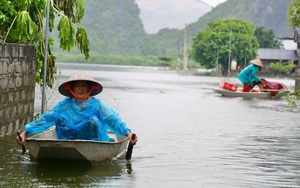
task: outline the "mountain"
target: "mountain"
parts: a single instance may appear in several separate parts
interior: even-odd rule
[[[194,2],[194,5],[201,5],[202,9],[198,8],[200,14],[210,9],[211,10],[193,22],[187,25],[187,32],[188,46],[192,45],[192,39],[196,36],[197,32],[206,28],[208,22],[219,19],[230,18],[240,18],[246,21],[253,23],[257,26],[263,26],[267,29],[272,29],[277,37],[293,37],[292,29],[288,24],[287,19],[289,6],[292,0],[229,0],[213,8],[204,3],[200,0],[151,0],[157,4],[148,8],[152,17],[148,19],[155,19],[156,29],[169,22],[172,24],[179,23],[179,26],[168,26],[169,28],[160,29],[156,34],[149,34],[143,29],[149,27],[144,25],[141,10],[135,0],[95,0],[93,1],[85,1],[85,15],[81,25],[86,28],[90,41],[91,54],[110,54],[133,55],[139,55],[143,56],[150,55],[176,57],[179,49],[182,54],[184,30],[175,28],[183,25],[185,20],[181,20],[181,16],[176,16],[174,12],[176,9],[183,15],[186,11],[192,15],[197,14],[191,9],[184,9],[190,4],[180,4],[179,2]],[[166,12],[168,10],[174,13],[169,18],[164,14],[157,12]],[[165,3],[170,1],[178,2],[171,6]],[[147,5],[150,0],[137,0],[143,2]],[[56,46],[54,52],[60,50]]]
[[[143,23],[145,31],[149,34],[153,34],[157,33],[161,29],[165,28],[174,29],[183,29],[186,23],[189,24],[197,21],[199,17],[203,16],[206,13],[211,11],[212,7],[200,0],[151,0],[152,1],[146,0],[136,0],[136,2],[141,11],[139,16]]]
[[[292,0],[241,0],[227,0],[226,2],[220,5],[215,8],[210,12],[204,16],[200,17],[198,21],[190,25],[192,30],[196,31],[199,27],[203,27],[203,25],[212,20],[227,18],[238,18],[254,23],[257,27],[262,26],[268,29],[272,29],[278,37],[291,37],[293,34],[292,29],[287,22],[289,6]]]
[[[227,18],[239,18],[252,23],[257,27],[260,26],[273,30],[276,36],[280,38],[290,37],[291,38],[293,37],[293,33],[292,28],[288,23],[287,19],[289,6],[292,0],[229,0],[219,5],[214,8],[208,13],[201,17],[194,23],[189,24],[187,27],[187,45],[191,47],[192,39],[196,36],[197,32],[206,28],[208,22],[215,20]],[[184,30],[175,30],[163,29],[154,36],[152,36],[145,42],[150,43],[153,41],[157,42],[158,45],[156,46],[162,54],[167,56],[171,55],[174,57],[176,56],[178,49],[177,43],[179,42],[181,47],[183,47],[183,42]]]
[[[92,52],[97,53],[106,53],[135,54],[139,53],[139,47],[140,41],[142,41],[146,34],[143,28],[142,22],[138,16],[140,14],[140,10],[134,0],[93,0],[91,1],[85,1],[85,15],[82,24],[87,30],[89,36],[90,42],[90,47]]]

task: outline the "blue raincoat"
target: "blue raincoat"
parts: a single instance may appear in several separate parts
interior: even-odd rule
[[[259,69],[257,65],[252,64],[248,66],[239,73],[237,77],[241,82],[241,83],[245,84],[246,83],[250,85],[252,88],[253,86],[253,81],[259,82],[260,78],[256,76],[257,73]]]
[[[51,110],[43,114],[35,120],[24,126],[24,130],[26,130],[28,135],[38,133],[43,131],[47,129],[52,126],[56,126],[56,135],[58,139],[83,139],[92,140],[109,141],[113,141],[108,135],[108,130],[112,131],[116,134],[121,136],[125,136],[127,130],[131,131],[127,126],[125,122],[120,118],[118,112],[116,111],[103,101],[94,97],[90,97],[86,102],[78,101],[73,98],[66,98],[60,102]]]

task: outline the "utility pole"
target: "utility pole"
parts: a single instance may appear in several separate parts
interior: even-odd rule
[[[44,55],[43,76],[43,80],[42,97],[41,114],[43,114],[45,110],[46,97],[46,93],[45,89],[47,84],[46,80],[47,78],[47,68],[48,50],[48,39],[49,21],[50,4],[50,0],[47,0],[46,20],[45,33],[45,48]]]
[[[232,27],[232,23],[230,19],[230,35],[229,48],[228,63],[228,75],[227,76],[229,81],[230,69],[230,62],[231,48],[231,39]]]
[[[177,57],[176,70],[178,70],[179,69],[180,57],[179,58],[180,50],[180,39],[178,39],[178,46],[177,53]]]
[[[184,61],[183,70],[183,74],[186,75],[187,67],[188,58],[187,49],[186,50],[187,46],[186,35],[187,24],[185,24],[184,35]]]
[[[219,49],[217,52],[217,60],[216,58],[217,62],[217,67],[216,65],[217,71],[217,75],[219,76],[220,75],[219,72],[219,60],[218,62],[219,58]]]

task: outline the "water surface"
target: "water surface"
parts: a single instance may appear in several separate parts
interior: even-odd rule
[[[225,98],[213,92],[221,80],[227,78],[209,77],[183,76],[175,72],[151,68],[146,68],[115,66],[66,64],[60,63],[58,67],[61,73],[58,79],[58,85],[78,71],[83,70],[101,83],[105,89],[97,97],[105,101],[117,110],[128,125],[139,137],[138,144],[134,147],[132,161],[122,159],[97,165],[75,164],[39,164],[30,162],[28,155],[21,155],[21,149],[14,139],[16,135],[10,135],[0,138],[1,145],[0,150],[0,187],[128,187],[132,188],[173,187],[231,187],[300,187],[300,181],[299,173],[300,167],[300,136],[299,113],[287,107],[285,100],[268,100],[233,98]],[[47,95],[50,99],[47,107],[50,108],[63,98],[55,89],[47,91]],[[37,89],[36,100],[36,111],[39,112],[41,95]],[[285,83],[290,88],[295,81],[286,79],[281,80],[271,79]],[[239,83],[235,78],[230,78],[231,82]]]

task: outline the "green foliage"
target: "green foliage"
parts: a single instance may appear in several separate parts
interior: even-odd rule
[[[44,55],[40,54],[43,53],[44,53],[44,49],[45,49],[42,41],[39,41],[37,45],[37,48],[43,50],[37,50],[37,65],[36,82],[40,84],[44,83],[43,82],[44,64]],[[55,62],[56,56],[53,55],[50,49],[51,48],[48,48],[47,65],[47,74],[46,79],[47,85],[51,88],[52,88],[54,80],[54,75],[56,72]],[[53,45],[54,42],[52,38],[48,39],[48,43],[49,45]]]
[[[44,28],[44,23],[46,14],[47,0],[1,0],[0,5],[0,36],[5,36],[3,42],[30,44],[37,44],[37,60],[38,62],[36,80],[38,83],[42,83],[44,70],[42,65],[44,60],[45,43]],[[80,23],[84,15],[84,0],[53,0],[51,2],[49,20],[49,30],[51,33],[54,26],[55,13],[61,17],[58,27],[60,43],[60,47],[64,50],[70,51],[76,44],[80,52],[84,54],[86,61],[89,57],[90,48],[86,30],[82,27],[76,27],[76,23]],[[54,80],[53,76],[56,72],[55,62],[56,56],[50,51],[50,45],[54,45],[54,39],[48,39],[47,68],[47,73],[46,77],[47,85],[51,88],[53,84]],[[77,28],[77,32],[75,32],[75,28]]]
[[[73,0],[75,1],[69,0],[53,0],[53,4],[57,7],[58,12],[63,13],[66,17],[70,18],[71,22],[74,23],[80,23],[84,15],[85,10],[84,7],[84,0]]]
[[[61,49],[69,51],[74,47],[75,41],[73,37],[75,33],[74,26],[73,26],[71,21],[70,18],[66,17],[62,17],[60,20],[60,21],[57,28],[59,32],[60,43],[60,47]]]
[[[13,2],[6,0],[1,0],[0,3],[0,36],[6,36],[9,40],[13,40],[15,37],[15,30],[14,32],[10,32],[7,36],[7,32],[10,28],[12,23],[16,17],[18,13],[15,9],[14,6],[15,6],[14,2]]]
[[[1,17],[3,22],[0,25],[0,34],[6,37],[2,40],[5,42],[17,43],[28,44],[33,44],[41,39],[39,33],[41,31],[42,25],[42,21],[44,13],[43,10],[45,7],[45,0],[37,0],[33,1],[25,0],[16,0],[10,1],[6,0],[2,0],[0,4],[0,9]]]
[[[279,73],[289,75],[291,72],[295,67],[296,66],[292,64],[284,66],[281,62],[278,62],[274,63],[270,63],[270,69],[277,73]]]
[[[168,62],[172,61],[173,58],[167,57],[158,57],[159,60],[163,61]]]
[[[172,61],[174,61],[174,58],[166,57],[158,57],[158,58],[161,62],[161,64],[160,65],[165,67],[169,67]]]
[[[288,94],[285,98],[285,99],[288,103],[289,106],[294,107],[298,106],[300,102],[300,89],[297,90]]]
[[[38,30],[38,26],[33,22],[28,12],[26,11],[19,11],[16,20],[16,32],[18,37],[18,42],[22,43],[23,44],[34,43],[37,39],[38,41],[37,34]]]
[[[76,35],[76,43],[78,48],[81,52],[82,53],[85,55],[85,59],[88,60],[89,56],[90,49],[89,48],[89,41],[88,36],[86,30],[82,27],[78,27]]]
[[[219,57],[218,62],[226,71],[228,67],[228,60],[229,50],[231,55],[231,59],[236,59],[239,65],[243,65],[244,60],[245,58],[249,60],[256,58],[256,53],[258,49],[258,43],[257,39],[254,35],[254,25],[248,22],[238,19],[221,19],[208,23],[208,29],[198,32],[196,36],[193,40],[192,49],[192,57],[203,66],[208,69],[217,67],[216,66],[217,53]]]
[[[167,57],[163,57],[163,59],[168,59],[167,63],[158,56],[140,56],[128,55],[128,56],[113,54],[115,55],[106,54],[92,53],[91,52],[90,57],[88,62],[94,64],[100,64],[121,65],[125,65],[146,66],[167,66],[173,69],[175,69],[177,61],[173,58]],[[59,52],[61,53],[57,53],[58,59],[60,62],[64,62],[81,63],[84,61],[84,57],[80,54],[67,54],[63,53]]]
[[[289,9],[288,14],[289,15],[288,20],[290,24],[293,28],[296,28],[300,26],[300,1],[298,0],[292,0],[292,4],[291,2]]]
[[[255,31],[255,35],[257,38],[259,43],[259,47],[262,48],[268,48],[279,49],[282,45],[282,43],[276,37],[273,30],[267,30],[262,26],[258,27],[257,27]]]
[[[298,89],[294,89],[296,90],[289,93],[289,94],[285,96],[285,100],[288,102],[288,106],[292,107],[296,107],[299,106],[300,102],[300,84],[298,84]]]

